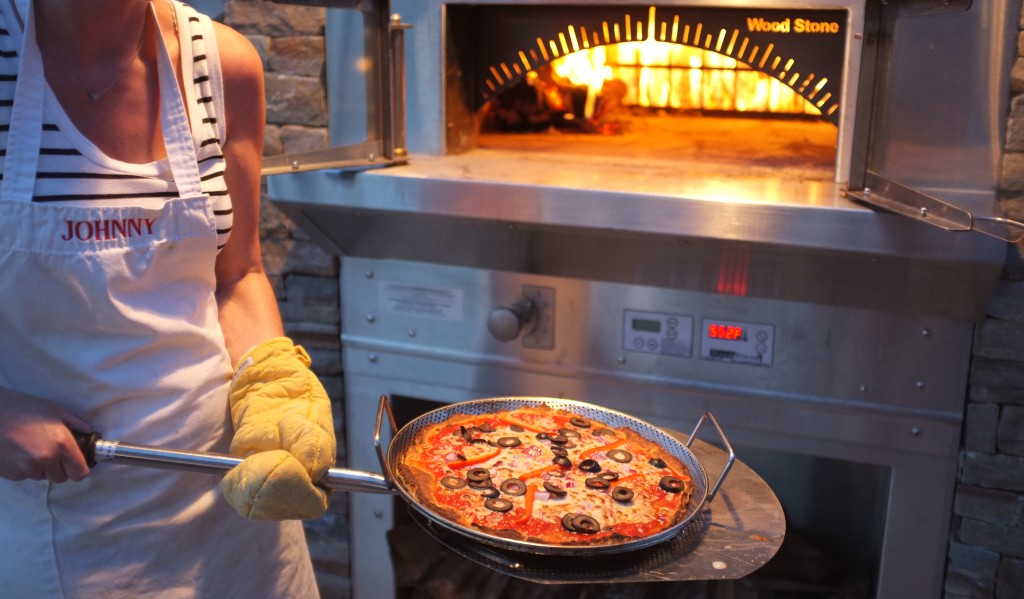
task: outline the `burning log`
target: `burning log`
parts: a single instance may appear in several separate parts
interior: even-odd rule
[[[599,92],[591,87],[576,85],[557,75],[548,65],[538,69],[490,101],[483,111],[482,130],[487,131],[510,132],[537,132],[553,129],[561,131],[577,133],[617,134],[622,132],[628,112],[622,103],[627,91],[626,83],[618,80],[606,81]]]

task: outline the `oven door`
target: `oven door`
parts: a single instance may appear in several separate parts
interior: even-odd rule
[[[325,147],[313,150],[292,151],[284,141],[283,154],[265,157],[262,174],[271,175],[321,169],[344,170],[360,170],[394,165],[406,162],[404,102],[404,32],[408,27],[397,15],[391,16],[389,0],[272,0],[276,3],[326,7],[325,50],[327,56],[346,56],[346,61],[332,61],[322,83],[329,101],[324,115],[315,118],[326,122],[329,136]]]

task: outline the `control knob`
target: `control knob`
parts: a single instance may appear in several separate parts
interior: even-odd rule
[[[519,337],[524,331],[531,330],[535,325],[536,310],[533,301],[523,298],[510,306],[496,308],[490,312],[487,322],[488,331],[497,341],[510,342]]]

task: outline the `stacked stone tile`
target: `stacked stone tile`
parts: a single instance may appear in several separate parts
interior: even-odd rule
[[[1009,246],[1003,274],[985,320],[976,331],[961,460],[960,480],[957,488],[945,590],[947,599],[1008,599],[1024,596],[1024,247],[1024,243]],[[1016,59],[1011,68],[1010,103],[1000,182],[1000,198],[1003,209],[1011,218],[1024,221],[1024,6],[1023,2]]]

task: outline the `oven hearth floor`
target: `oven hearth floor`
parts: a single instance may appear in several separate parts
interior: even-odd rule
[[[485,132],[478,135],[477,147],[481,149],[525,152],[541,157],[588,156],[595,160],[605,159],[673,166],[686,169],[700,167],[754,173],[768,169],[783,169],[795,176],[812,179],[829,180],[835,175],[837,128],[829,123],[815,120],[793,119],[743,118],[678,114],[652,115],[630,117],[622,134],[606,135],[568,132],[554,129],[544,132],[499,133]]]

